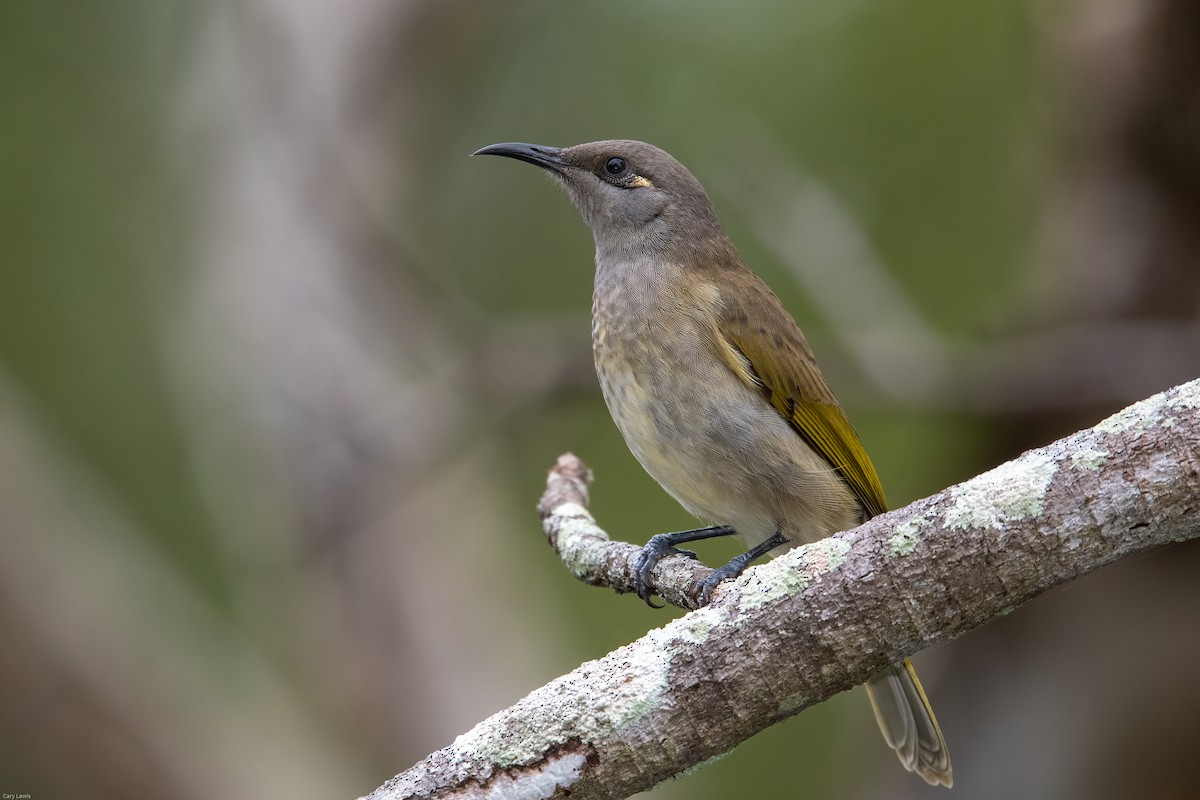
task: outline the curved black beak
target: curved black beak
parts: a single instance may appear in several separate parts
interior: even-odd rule
[[[562,148],[525,143],[509,142],[489,145],[476,151],[471,155],[495,155],[513,158],[556,172],[562,172],[566,166],[560,156]]]

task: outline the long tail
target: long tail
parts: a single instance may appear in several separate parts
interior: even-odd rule
[[[953,781],[949,755],[946,744],[933,711],[909,660],[905,659],[902,663],[893,665],[872,676],[865,685],[881,731],[889,746],[893,748],[905,768],[918,774],[929,784],[950,787]]]

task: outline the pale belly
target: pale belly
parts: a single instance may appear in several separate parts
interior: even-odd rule
[[[747,386],[711,351],[703,333],[687,324],[674,326],[669,337],[644,325],[640,336],[593,335],[597,373],[608,408],[632,452],[649,474],[690,513],[711,523],[731,525],[751,547],[780,531],[793,542],[813,541],[854,526],[859,520],[858,506],[847,486],[822,458],[809,447],[757,389]]]

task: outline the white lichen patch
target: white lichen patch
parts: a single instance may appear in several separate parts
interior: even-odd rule
[[[1111,453],[1106,451],[1089,447],[1084,447],[1071,454],[1071,464],[1074,469],[1082,471],[1094,471],[1100,468]]]
[[[1132,432],[1138,435],[1148,428],[1160,423],[1166,401],[1166,393],[1160,393],[1125,408],[1097,424],[1094,429],[1101,433],[1119,433]]]
[[[595,520],[588,510],[581,505],[573,502],[568,502],[554,508],[551,515],[557,522],[560,536],[593,535],[597,529]]]
[[[457,738],[451,747],[466,764],[483,759],[503,768],[537,763],[573,737],[585,743],[606,738],[615,730],[635,723],[662,706],[667,698],[671,663],[682,649],[703,646],[720,616],[718,611],[705,608],[678,619],[593,662],[589,662],[528,695],[513,706],[489,718]]]
[[[836,569],[843,564],[850,549],[850,544],[840,537],[830,537],[798,548],[768,563],[751,569],[735,582],[733,589],[739,593],[738,612],[747,612],[802,591],[811,583],[823,575]]]
[[[1095,430],[1104,433],[1121,433],[1129,431],[1140,433],[1154,425],[1172,426],[1176,420],[1170,411],[1200,408],[1200,380],[1193,380],[1180,386],[1138,402],[1118,412],[1095,426]]]
[[[889,541],[889,550],[892,555],[898,557],[908,556],[914,551],[921,538],[920,532],[922,527],[930,522],[928,516],[920,515],[908,519],[897,525]]]
[[[1163,427],[1171,428],[1176,422],[1178,418],[1169,412],[1177,411],[1186,413],[1200,407],[1200,380],[1187,383],[1167,392],[1167,398],[1164,405],[1166,409],[1161,423]]]
[[[506,773],[496,776],[481,793],[478,788],[473,785],[463,791],[462,796],[492,800],[537,800],[554,797],[561,789],[570,789],[578,780],[587,762],[586,754],[578,752],[567,752],[529,769],[512,774]],[[450,800],[461,795],[453,793],[444,796]]]
[[[783,558],[747,570],[729,589],[738,593],[738,612],[746,612],[799,592],[806,588],[810,581],[809,577],[800,570],[782,567]]]
[[[1182,385],[1178,387],[1178,391],[1168,398],[1166,402],[1167,407],[1174,409],[1193,409],[1200,408],[1200,379]]]
[[[672,625],[672,636],[675,640],[695,645],[702,645],[706,643],[719,615],[712,607],[704,607],[676,620]]]
[[[944,526],[951,529],[972,528],[1002,528],[1005,523],[1029,518],[1040,514],[1044,507],[1045,495],[1058,468],[1057,462],[1043,452],[1033,452],[980,475],[952,489],[950,504],[944,515]]]
[[[598,563],[604,556],[604,550],[610,542],[604,531],[597,526],[594,519],[585,507],[576,503],[568,502],[556,507],[552,512],[549,520],[555,533],[555,544],[560,556],[573,575],[581,576],[587,572],[591,565]]]
[[[804,555],[809,570],[814,577],[830,572],[840,567],[845,561],[851,545],[844,539],[839,537],[829,537],[800,548]]]

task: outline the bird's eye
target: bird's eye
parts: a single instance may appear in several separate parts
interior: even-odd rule
[[[605,162],[604,169],[607,174],[611,176],[618,176],[625,172],[628,167],[627,163],[623,158],[617,157],[611,157]]]

